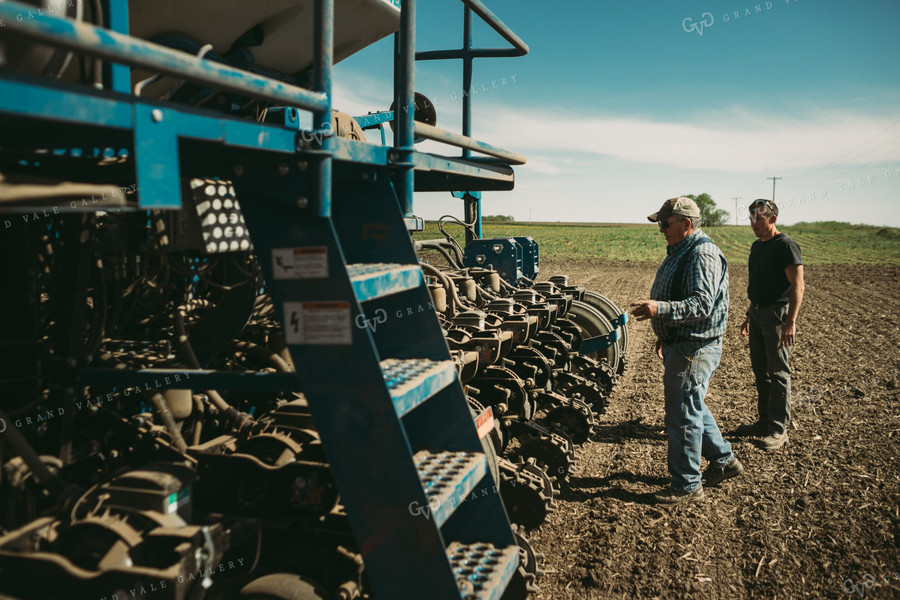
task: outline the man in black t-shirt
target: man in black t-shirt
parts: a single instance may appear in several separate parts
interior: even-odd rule
[[[800,249],[794,240],[778,231],[776,227],[778,208],[772,201],[761,199],[750,204],[750,222],[754,232],[759,239],[753,243],[750,254],[748,296],[751,303],[740,332],[749,338],[750,357],[758,395],[758,421],[738,428],[737,434],[765,436],[759,441],[764,450],[777,450],[787,442],[790,419],[790,386],[791,370],[789,364],[790,348],[795,339],[797,319],[804,292],[803,266]]]

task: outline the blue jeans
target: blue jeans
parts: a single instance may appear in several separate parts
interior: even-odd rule
[[[665,422],[668,439],[668,465],[673,488],[683,491],[693,491],[701,485],[701,455],[712,464],[725,467],[734,457],[730,443],[724,440],[719,429],[704,400],[711,379],[719,364],[722,351],[721,340],[710,343],[683,341],[665,344],[663,350],[664,362]]]

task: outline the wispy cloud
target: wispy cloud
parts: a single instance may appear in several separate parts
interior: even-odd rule
[[[479,136],[492,143],[527,153],[531,151],[601,155],[636,163],[741,173],[756,173],[774,168],[780,171],[811,168],[833,163],[840,157],[842,164],[861,164],[875,160],[891,161],[900,160],[900,129],[895,118],[860,115],[849,113],[823,113],[807,119],[776,119],[737,109],[726,114],[715,114],[694,122],[666,122],[627,117],[589,117],[556,113],[554,119],[537,112],[508,110],[478,125]],[[849,150],[857,147],[857,151],[847,154]]]
[[[384,87],[383,81],[376,85],[374,80],[369,80],[363,76],[356,80],[353,86],[346,85],[341,81],[335,80],[333,91],[334,101],[333,99],[334,108],[352,115],[364,115],[371,111],[387,110],[391,103],[391,94],[389,90],[380,89]]]

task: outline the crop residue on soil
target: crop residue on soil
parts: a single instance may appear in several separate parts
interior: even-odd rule
[[[662,364],[653,354],[654,339],[648,323],[630,322],[629,367],[613,394],[609,412],[601,417],[595,436],[581,449],[581,466],[564,488],[548,521],[529,534],[536,549],[546,556],[539,600],[629,598],[900,598],[900,399],[900,300],[900,268],[807,266],[806,295],[798,325],[798,341],[793,350],[793,426],[788,444],[778,452],[765,453],[749,440],[728,435],[737,426],[755,420],[755,394],[746,343],[738,331],[746,308],[747,266],[731,264],[731,312],[721,365],[713,378],[706,402],[747,470],[741,477],[706,490],[707,502],[668,510],[653,505],[650,494],[668,483],[661,383]],[[623,311],[631,301],[647,297],[656,265],[553,259],[542,264],[542,276],[566,272],[572,282],[608,295]]]

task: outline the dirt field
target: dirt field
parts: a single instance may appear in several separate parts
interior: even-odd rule
[[[794,426],[786,447],[768,454],[745,439],[727,435],[736,427],[755,420],[755,394],[746,341],[738,332],[746,306],[747,266],[731,265],[731,313],[722,362],[712,381],[706,402],[747,470],[742,476],[706,490],[707,502],[668,510],[654,506],[649,494],[668,483],[662,399],[662,363],[653,354],[653,335],[648,323],[630,323],[629,367],[612,397],[610,410],[581,452],[582,466],[562,492],[556,512],[529,536],[545,558],[538,600],[630,598],[900,598],[900,400],[900,299],[900,267],[807,267],[807,289],[793,355]],[[605,294],[624,309],[631,300],[646,298],[657,265],[579,260],[545,260],[541,276],[567,272],[570,280]]]

